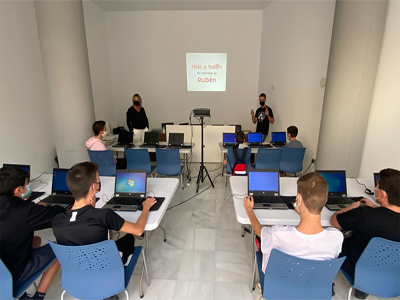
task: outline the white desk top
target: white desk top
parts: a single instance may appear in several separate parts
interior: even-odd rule
[[[143,144],[141,143],[139,144],[135,144],[135,148],[131,148],[134,149],[146,149],[150,152],[156,152],[155,147],[148,147],[150,148],[145,147],[141,147],[139,146]],[[189,154],[192,150],[192,149],[195,145],[196,144],[192,143],[192,148],[179,148],[179,152],[182,154]],[[125,147],[114,147],[111,145],[110,145],[106,148],[113,151],[124,152]],[[159,142],[160,145],[168,145],[167,142]]]
[[[228,149],[228,148],[223,147],[223,143],[221,142],[219,142],[219,146],[221,150],[222,153],[227,153]],[[266,147],[250,147],[251,151],[251,153],[257,153],[259,148],[264,148]],[[272,148],[265,148],[267,149],[273,149],[276,147],[272,147]],[[268,144],[270,143],[266,143],[264,144]]]
[[[273,225],[277,224],[290,225],[296,225],[299,223],[300,217],[298,213],[293,209],[283,210],[258,209],[254,210],[256,216],[262,225]],[[237,220],[240,224],[250,224],[250,221],[246,213],[243,202],[244,195],[248,195],[247,180],[247,176],[231,176],[230,181],[231,191],[233,195],[238,195],[233,197],[234,206]],[[280,177],[280,193],[284,196],[295,196],[297,193],[297,187],[296,183],[298,178]],[[360,185],[354,179],[346,178],[347,190],[348,195],[353,197],[362,196],[374,200],[374,197],[366,194],[364,186]],[[334,212],[329,210],[324,206],[321,216],[321,222],[322,226],[331,226],[330,219]],[[361,179],[359,181],[367,185],[369,189],[373,190],[373,180]]]
[[[168,206],[172,199],[177,189],[179,182],[178,178],[147,178],[147,196],[166,197],[160,208],[156,211],[149,211],[148,219],[145,228],[146,231],[152,231],[158,227]],[[101,191],[95,195],[101,199],[96,204],[96,208],[100,208],[104,206],[107,201],[112,198],[114,193],[115,177],[100,176],[101,184]],[[36,202],[48,196],[51,192],[52,175],[43,174],[40,179],[43,182],[50,183],[46,186],[39,190],[47,193],[34,201]],[[140,215],[141,211],[135,212],[116,212],[124,219],[131,222],[136,222]]]

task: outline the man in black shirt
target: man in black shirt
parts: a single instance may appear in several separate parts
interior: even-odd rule
[[[66,211],[60,206],[55,206],[47,207],[22,200],[25,199],[29,190],[29,173],[18,167],[11,166],[0,168],[0,258],[12,274],[13,280],[14,290],[18,288],[42,268],[56,257],[48,244],[39,248],[33,249],[33,245],[34,231],[51,227],[51,222],[54,217],[61,212]],[[57,259],[43,274],[39,285],[33,299],[43,299],[50,284],[57,272],[60,266]]]
[[[121,257],[124,264],[127,265],[134,250],[134,235],[141,236],[147,221],[149,210],[156,202],[155,198],[149,198],[143,202],[143,211],[136,224],[126,221],[117,214],[112,209],[95,209],[95,194],[99,192],[101,187],[97,164],[90,162],[84,162],[75,165],[68,171],[66,180],[69,189],[75,198],[75,202],[72,208],[64,213],[58,215],[52,222],[53,232],[57,240],[57,244],[68,245],[86,245],[100,242],[108,239],[109,235],[109,230],[121,231],[127,233],[124,237],[116,241],[117,248],[122,253]]]
[[[268,134],[269,130],[269,123],[274,124],[275,120],[273,114],[272,109],[266,105],[266,96],[263,92],[259,97],[259,102],[261,107],[257,109],[255,115],[253,109],[251,110],[251,114],[252,120],[254,124],[258,123],[257,124],[256,132],[261,132],[262,134],[262,141],[264,142]]]
[[[372,201],[366,198],[334,213],[331,218],[331,223],[334,227],[347,231],[352,230],[352,235],[344,240],[340,257],[347,256],[342,267],[350,276],[354,277],[354,272],[356,263],[370,240],[374,237],[379,237],[390,240],[400,242],[400,171],[392,169],[385,169],[380,171],[379,176],[380,178],[375,189],[375,199],[380,206],[375,205]],[[356,290],[356,298],[365,299],[368,295],[360,291]]]

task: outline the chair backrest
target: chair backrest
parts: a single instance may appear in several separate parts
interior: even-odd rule
[[[169,176],[179,175],[181,172],[181,166],[179,149],[166,149],[156,148],[157,171],[158,174]]]
[[[279,169],[280,164],[281,152],[281,148],[272,148],[268,149],[264,148],[258,148],[258,150],[256,158],[256,169],[275,169],[275,170]]]
[[[103,299],[114,295],[124,290],[125,288],[124,268],[114,240],[107,240],[102,242],[94,244],[82,246],[63,246],[48,241],[61,265],[62,275],[62,288],[74,297],[81,299]]]
[[[0,260],[0,280],[1,284],[0,295],[0,299],[5,300],[11,300],[15,299],[13,296],[13,280],[12,275],[1,259]]]
[[[233,147],[229,147],[227,153],[227,162],[226,167],[227,173],[230,173],[231,175],[232,171],[231,168],[233,168],[235,163],[235,157],[233,151]],[[248,148],[245,159],[247,170],[248,171],[250,167],[251,150],[252,149]],[[243,149],[238,149],[238,157],[240,158],[242,157]]]
[[[264,284],[263,297],[269,300],[280,299],[331,299],[332,283],[337,273],[345,258],[345,257],[332,260],[310,260],[291,256],[273,248],[270,255],[265,273]]]
[[[147,173],[151,173],[151,164],[148,149],[145,148],[141,149],[132,149],[124,148],[126,160],[127,160],[127,169],[134,170],[147,170]]]
[[[354,287],[361,290],[366,293],[371,294],[375,296],[388,298],[391,297],[396,297],[400,295],[400,242],[391,241],[381,238],[376,237],[371,239],[367,246],[358,260],[355,267]]]
[[[292,173],[301,172],[303,168],[303,161],[306,148],[291,148],[283,147],[282,149],[279,169],[280,171]]]
[[[98,171],[100,176],[115,176],[116,172],[116,166],[114,158],[111,150],[96,151],[90,150],[88,149],[89,156],[91,161],[97,164],[99,168]]]

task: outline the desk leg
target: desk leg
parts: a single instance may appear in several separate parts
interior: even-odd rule
[[[142,298],[144,297],[143,286],[143,279],[145,268],[145,264],[143,264],[141,272],[140,280],[139,285],[140,294],[140,298]],[[145,242],[145,246],[143,250],[145,254],[146,258],[147,257],[148,243],[148,235],[146,231],[144,231]],[[149,288],[150,284],[147,272],[146,271],[147,277],[147,285]]]
[[[253,292],[255,288],[255,278],[256,272],[255,274],[256,263],[255,258],[256,260],[255,249],[255,232],[253,228],[252,229],[251,239],[252,247],[252,268],[253,272],[252,277],[251,292]]]

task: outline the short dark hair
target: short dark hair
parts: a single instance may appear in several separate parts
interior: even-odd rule
[[[103,130],[106,124],[106,122],[101,120],[94,122],[92,127],[93,129],[94,134],[97,136],[100,132],[101,131]]]
[[[0,195],[9,196],[13,196],[15,188],[22,186],[25,186],[25,182],[27,178],[29,182],[29,173],[21,168],[16,166],[7,166],[0,169]]]
[[[297,187],[298,193],[302,196],[304,203],[308,210],[312,214],[320,214],[323,208],[327,201],[328,191],[328,185],[326,181],[323,176],[317,173],[313,172],[302,176],[298,179],[297,183]]]
[[[384,169],[379,172],[379,189],[383,190],[386,192],[388,196],[388,200],[389,204],[394,205],[400,207],[400,171],[398,170],[387,168],[388,169]]]
[[[236,141],[238,144],[242,144],[244,142],[245,136],[244,132],[241,130],[239,130],[236,135]]]
[[[298,128],[295,126],[289,126],[287,129],[287,133],[291,135],[291,137],[297,137],[298,132]]]
[[[79,200],[87,196],[89,192],[91,186],[96,180],[96,175],[98,168],[98,164],[91,162],[84,162],[73,165],[68,171],[66,178],[66,182],[69,189],[75,198],[75,200]]]
[[[265,93],[261,93],[259,96],[259,97],[263,97],[266,98],[266,94]]]

